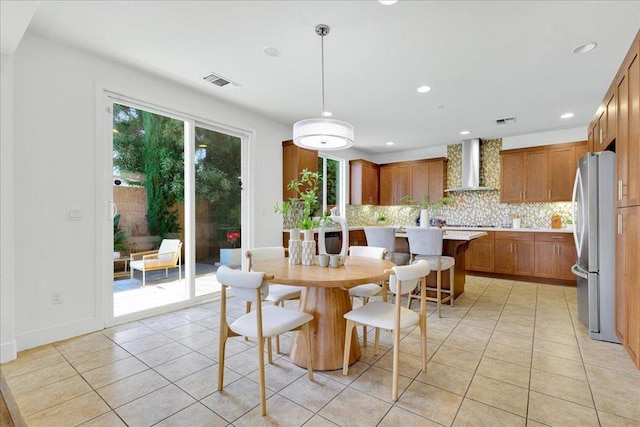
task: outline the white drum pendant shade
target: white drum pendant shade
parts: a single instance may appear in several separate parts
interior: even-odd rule
[[[332,119],[305,119],[295,123],[293,127],[293,138],[295,145],[308,149],[325,151],[336,150],[340,150],[352,147],[354,138],[354,129],[352,125],[346,122]]]

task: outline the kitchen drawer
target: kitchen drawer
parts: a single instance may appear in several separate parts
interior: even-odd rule
[[[526,232],[496,231],[494,236],[495,240],[517,240],[534,241],[534,235],[539,233]]]
[[[566,243],[573,244],[573,234],[569,233],[561,233],[545,232],[543,233],[535,233],[535,241],[548,242],[553,242]]]

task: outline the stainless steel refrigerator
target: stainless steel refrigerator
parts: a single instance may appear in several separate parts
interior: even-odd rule
[[[577,263],[572,267],[572,271],[577,277],[577,301],[580,320],[587,326],[592,339],[620,343],[615,331],[615,181],[616,174],[615,165],[615,152],[606,152],[588,153],[579,160],[573,192],[574,212],[574,238],[577,250]]]

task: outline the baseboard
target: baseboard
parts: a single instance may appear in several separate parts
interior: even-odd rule
[[[90,318],[48,328],[42,329],[24,334],[16,335],[15,339],[17,343],[17,350],[20,351],[44,345],[63,340],[82,335],[104,329],[104,323],[94,318]]]
[[[0,344],[0,363],[6,363],[16,359],[17,357],[17,344],[15,339],[5,343]]]

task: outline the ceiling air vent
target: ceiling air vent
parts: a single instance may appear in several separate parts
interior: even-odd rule
[[[496,120],[496,124],[500,125],[513,123],[517,122],[516,117],[508,117],[510,118],[506,118],[498,119]]]
[[[236,87],[240,86],[239,84],[232,81],[219,75],[212,73],[202,78],[205,80],[217,86],[222,87],[226,86],[230,84],[232,85],[231,87],[235,86]]]

